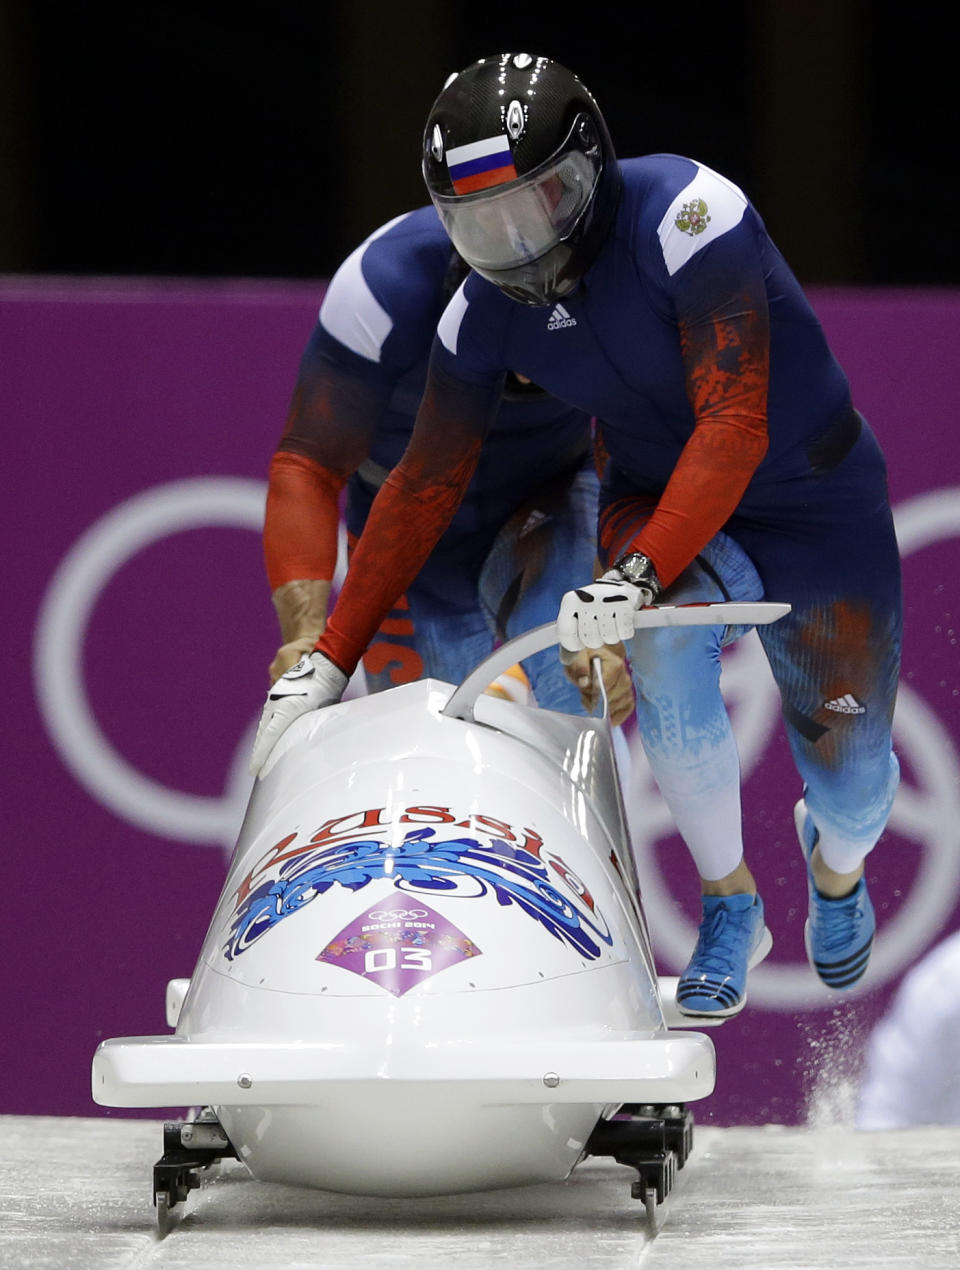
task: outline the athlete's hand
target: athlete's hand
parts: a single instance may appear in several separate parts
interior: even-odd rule
[[[303,657],[272,686],[262,712],[254,744],[250,767],[251,774],[258,775],[277,741],[289,725],[303,713],[339,702],[349,678],[318,651]]]
[[[560,655],[568,677],[579,689],[582,703],[585,709],[591,712],[595,710],[598,703],[599,690],[592,667],[594,659],[600,659],[603,685],[607,698],[608,716],[611,726],[619,726],[630,716],[636,704],[632,680],[626,659],[626,652],[622,643],[614,646],[605,646],[596,650],[582,650],[576,654],[562,649]]]
[[[270,684],[274,683],[297,663],[302,658],[313,650],[323,630],[318,630],[316,634],[301,637],[285,643],[279,648],[269,668]]]
[[[332,582],[321,578],[303,578],[289,581],[274,589],[271,596],[280,624],[282,643],[269,668],[269,680],[271,685],[284,674],[305,655],[313,650],[325,628]]]
[[[562,598],[557,620],[558,638],[562,647],[574,653],[584,648],[595,649],[629,640],[634,634],[633,615],[635,611],[652,603],[654,596],[652,589],[625,581],[615,572],[610,572],[597,581],[568,592]]]

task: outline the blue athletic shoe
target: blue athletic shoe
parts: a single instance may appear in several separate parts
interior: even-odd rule
[[[863,976],[869,962],[876,924],[874,911],[863,876],[850,895],[837,899],[822,896],[816,888],[810,868],[810,858],[820,836],[802,798],[795,806],[795,826],[807,866],[809,903],[808,917],[805,927],[805,943],[808,960],[823,983],[832,989],[843,990],[851,987]]]
[[[763,903],[759,896],[742,893],[724,897],[702,896],[703,914],[696,948],[688,965],[679,979],[676,994],[677,1007],[684,1015],[709,1015],[715,1017],[730,1017],[740,1012],[746,1002],[746,973],[768,954],[772,946],[772,937],[765,924]]]

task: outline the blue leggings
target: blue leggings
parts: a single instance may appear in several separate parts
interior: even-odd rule
[[[899,558],[887,496],[883,460],[867,428],[852,452],[833,474],[778,488],[766,507],[756,498],[742,509],[670,588],[665,598],[672,602],[769,599],[791,603],[789,615],[757,630],[781,696],[784,724],[809,810],[819,831],[824,861],[837,872],[852,872],[877,842],[889,816],[900,771],[892,747],[892,722],[901,653],[901,599]],[[693,627],[638,632],[629,647],[637,700],[637,728],[651,769],[702,877],[715,881],[735,869],[742,857],[739,760],[720,686],[720,650],[745,632],[743,628]]]

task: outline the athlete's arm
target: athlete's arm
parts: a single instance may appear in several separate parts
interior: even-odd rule
[[[335,360],[324,348],[325,337],[319,327],[305,352],[284,433],[270,463],[263,541],[267,575],[283,641],[269,670],[272,682],[313,647],[325,625],[330,591],[337,560],[340,491],[348,478],[369,454],[375,430],[388,401],[392,385],[386,377],[370,379]]]
[[[486,430],[499,402],[502,379],[483,387],[455,379],[432,362],[412,437],[400,461],[380,488],[353,556],[345,583],[316,648],[345,673],[350,675],[395,601],[413,581],[456,511],[476,467]]]
[[[668,586],[733,514],[768,447],[767,409],[770,337],[769,312],[761,260],[749,226],[741,224],[688,263],[676,278],[676,313],[688,396],[694,411],[695,425],[654,513],[629,548],[651,558],[663,585]]]

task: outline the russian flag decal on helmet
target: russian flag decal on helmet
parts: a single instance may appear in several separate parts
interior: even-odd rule
[[[465,194],[515,180],[517,175],[507,136],[500,135],[450,149],[447,153],[447,165],[454,191],[458,194]]]

